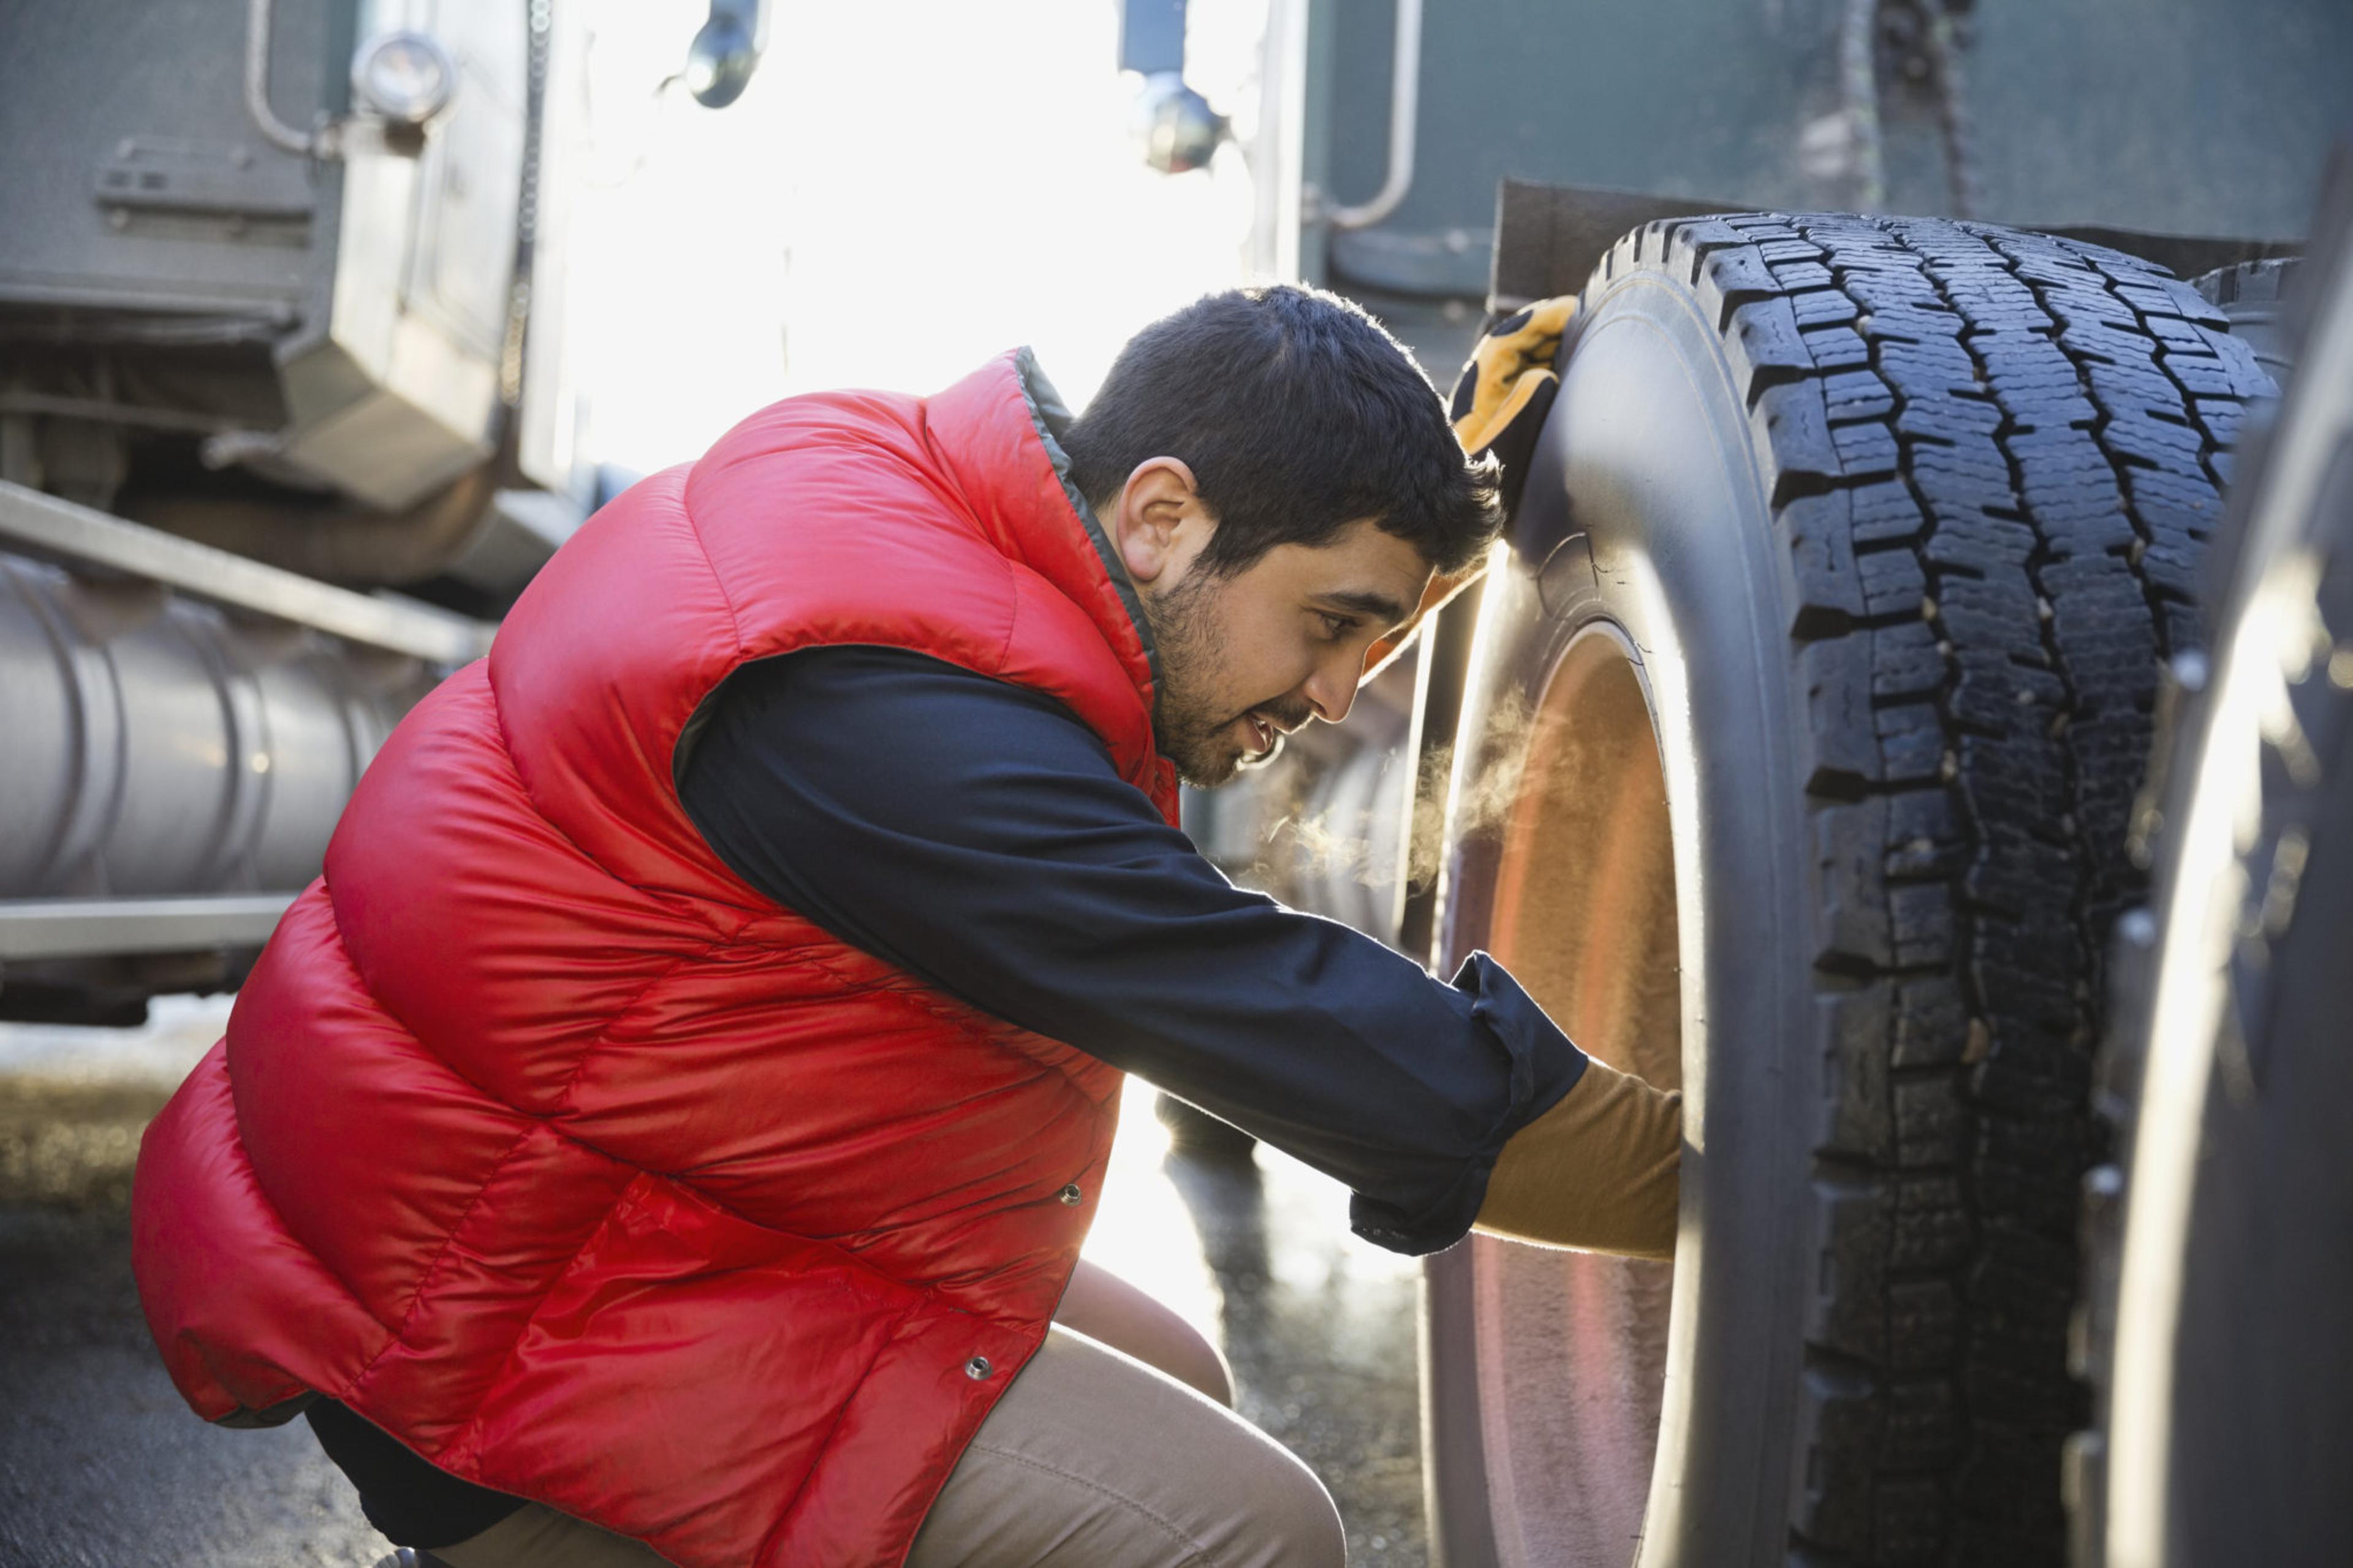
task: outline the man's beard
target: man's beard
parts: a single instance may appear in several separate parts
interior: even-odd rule
[[[1229,732],[1246,710],[1228,710],[1218,696],[1225,668],[1224,648],[1212,612],[1219,578],[1198,570],[1166,594],[1140,597],[1156,647],[1159,674],[1154,709],[1155,747],[1175,765],[1182,782],[1198,788],[1209,788],[1229,782],[1245,763]],[[1313,715],[1303,706],[1270,701],[1256,708],[1285,728],[1295,728]],[[1278,731],[1274,749],[1252,760],[1251,765],[1271,759],[1282,747]]]
[[[1239,758],[1220,732],[1233,716],[1218,711],[1208,695],[1221,657],[1211,616],[1214,584],[1210,574],[1198,571],[1166,594],[1140,595],[1156,647],[1159,678],[1155,696],[1153,719],[1155,744],[1186,784],[1205,789],[1229,781],[1238,769]]]

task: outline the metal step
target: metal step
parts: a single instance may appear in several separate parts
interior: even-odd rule
[[[115,954],[184,952],[216,948],[259,947],[264,943],[296,895],[288,892],[186,897],[0,900],[0,963]]]
[[[0,540],[70,566],[93,566],[167,587],[227,607],[253,612],[441,666],[461,665],[487,653],[496,626],[388,593],[364,595],[65,500],[10,481],[0,480]]]

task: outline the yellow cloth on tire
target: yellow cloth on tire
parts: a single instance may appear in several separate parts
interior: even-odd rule
[[[1658,1258],[1672,1257],[1677,1230],[1680,1156],[1683,1141],[1681,1098],[1593,1059],[1563,1100],[1508,1140],[1494,1165],[1474,1229],[1551,1247]]]
[[[1553,363],[1577,304],[1574,295],[1541,300],[1496,322],[1478,341],[1456,384],[1449,408],[1455,433],[1465,453],[1474,458],[1493,453],[1503,468],[1503,493],[1507,509],[1514,504],[1535,440],[1558,384]],[[1484,569],[1483,560],[1453,574],[1434,577],[1407,625],[1371,647],[1361,679],[1369,679],[1402,650],[1425,619],[1475,579]]]

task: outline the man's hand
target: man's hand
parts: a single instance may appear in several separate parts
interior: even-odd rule
[[[1474,1229],[1543,1245],[1656,1258],[1672,1257],[1677,1230],[1679,1163],[1683,1138],[1680,1092],[1666,1092],[1593,1059],[1563,1100],[1509,1139],[1496,1162]]]
[[[1558,378],[1553,368],[1562,336],[1577,308],[1574,295],[1542,300],[1497,322],[1478,341],[1453,389],[1450,413],[1458,440],[1472,458],[1492,453],[1502,466],[1502,498],[1507,511],[1515,508],[1536,436],[1557,390]],[[1402,649],[1425,619],[1476,578],[1485,567],[1482,561],[1454,574],[1434,578],[1409,623],[1370,647],[1362,679],[1369,679]]]

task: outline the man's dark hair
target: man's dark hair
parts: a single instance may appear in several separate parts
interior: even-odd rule
[[[1063,437],[1078,490],[1097,506],[1108,506],[1138,465],[1157,455],[1178,458],[1192,468],[1198,494],[1219,524],[1200,560],[1221,575],[1242,571],[1279,544],[1327,545],[1351,522],[1366,518],[1411,543],[1441,573],[1463,567],[1491,542],[1502,521],[1494,462],[1466,460],[1448,424],[1442,400],[1403,348],[1360,308],[1330,293],[1282,284],[1211,294],[1145,328],[1124,346],[1095,396]]]

